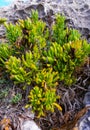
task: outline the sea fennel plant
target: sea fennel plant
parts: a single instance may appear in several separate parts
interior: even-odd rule
[[[38,118],[41,116],[45,116],[48,110],[49,111],[54,112],[54,108],[57,107],[61,112],[62,110],[62,109],[56,102],[58,98],[61,98],[56,95],[56,90],[54,89],[50,89],[52,90],[48,89],[46,91],[41,88],[37,86],[35,86],[30,92],[29,96],[28,97],[30,100],[30,104],[26,105],[26,107],[30,107],[31,106],[33,111],[37,113],[38,111]]]
[[[60,81],[62,81],[68,86],[73,85],[71,84],[75,83],[77,77],[75,77],[75,69],[79,66],[80,66],[85,63],[85,60],[88,55],[89,53],[90,55],[90,44],[88,44],[86,40],[81,40],[80,35],[80,34],[77,30],[73,29],[69,29],[67,26],[66,28],[65,19],[63,16],[57,15],[56,18],[56,25],[55,23],[52,27],[52,41],[50,46],[48,50],[43,52],[45,53],[44,54],[43,59],[47,65],[48,66],[53,68],[53,70],[58,72]]]
[[[4,24],[7,20],[6,18],[0,18],[0,25]]]
[[[70,42],[71,41],[75,41],[80,39],[80,34],[77,30],[73,29],[69,29],[66,25],[65,21],[65,17],[64,16],[60,16],[58,13],[56,16],[56,22],[52,27],[52,40],[56,42],[62,46],[66,43]]]
[[[8,57],[5,63],[6,68],[11,80],[14,80],[14,83],[19,84],[23,87],[21,88],[27,89],[28,86],[30,91],[28,94],[28,102],[26,106],[26,107],[30,107],[31,106],[33,111],[37,113],[38,117],[45,115],[47,111],[51,111],[53,112],[55,107],[56,107],[60,110],[62,110],[60,106],[57,103],[57,99],[61,97],[57,94],[57,86],[58,88],[60,82],[63,82],[65,85],[70,86],[74,83],[75,83],[77,77],[75,77],[77,67],[79,67],[83,64],[84,64],[86,59],[90,53],[90,44],[88,44],[86,40],[81,40],[79,32],[77,30],[71,29],[68,28],[65,23],[65,17],[58,15],[56,17],[56,21],[54,25],[52,25],[51,30],[50,32],[45,22],[38,18],[38,12],[33,11],[32,14],[31,18],[28,18],[24,20],[19,20],[17,24],[15,25],[10,24],[6,24],[6,35],[8,39],[9,45],[13,48],[15,53],[12,56]],[[16,32],[13,31],[13,28],[18,30]]]
[[[19,24],[14,25],[11,23],[9,24],[5,23],[4,25],[6,28],[6,34],[7,40],[8,40],[10,44],[14,44],[14,43],[17,39],[18,37],[22,35],[22,31],[18,25]]]
[[[7,58],[8,60],[10,56],[14,54],[12,53],[14,53],[12,47],[11,49],[11,45],[10,47],[9,45],[5,43],[1,43],[0,46],[0,67],[6,68],[5,67],[5,63],[7,60]]]
[[[62,46],[59,44],[55,42],[56,43],[52,43],[52,44],[47,52],[44,52],[43,60],[46,62],[47,62],[47,66],[52,67],[54,71],[58,72],[60,81],[64,81],[65,84],[69,86],[70,85],[73,83],[75,83],[76,79],[75,74],[74,76],[75,72],[75,69],[81,65],[83,65],[86,59],[90,49],[90,45],[85,41],[77,40],[78,41],[74,41],[71,43],[72,42],[67,43]]]

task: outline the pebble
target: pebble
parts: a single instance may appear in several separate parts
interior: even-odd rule
[[[21,128],[21,130],[41,130],[33,120],[30,121],[30,120],[26,121],[25,121]]]

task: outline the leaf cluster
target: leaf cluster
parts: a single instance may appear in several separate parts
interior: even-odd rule
[[[22,95],[19,93],[15,95],[11,98],[10,102],[13,104],[16,104],[20,102],[22,98]]]
[[[39,87],[41,86],[35,86],[30,92],[29,96],[28,96],[30,103],[31,104],[26,105],[26,107],[30,107],[31,106],[33,111],[37,113],[38,114],[38,118],[41,116],[45,116],[45,113],[48,111],[54,112],[55,105],[53,104],[57,101],[58,97],[57,95],[56,97],[56,94],[55,89],[50,90],[50,89],[45,90],[41,88]],[[58,105],[61,111],[63,109]]]
[[[76,68],[84,64],[86,59],[87,59],[87,55],[89,54],[90,49],[90,45],[84,40],[75,40],[77,41],[72,41],[72,44],[71,42],[67,43],[66,43],[62,46],[56,42],[52,43],[48,51],[46,52],[44,52],[43,60],[44,60],[46,64],[47,62],[47,66],[52,67],[54,71],[58,72],[60,81],[64,81],[65,84],[69,86],[69,85],[73,84],[76,80],[77,77],[74,76]]]
[[[5,18],[0,18],[0,25],[5,23],[7,19]]]
[[[70,29],[66,26],[65,21],[65,17],[58,15],[56,17],[56,21],[54,25],[53,24],[50,32],[48,28],[46,25],[47,24],[40,19],[39,19],[37,11],[32,11],[32,13],[31,18],[26,18],[28,19],[22,20],[21,19],[15,24],[17,25],[9,24],[5,24],[6,30],[6,34],[8,41],[9,42],[3,45],[0,45],[0,64],[3,68],[3,64],[4,64],[7,71],[6,72],[10,74],[10,79],[14,81],[14,83],[19,84],[25,89],[29,86],[31,90],[29,93],[27,106],[25,107],[29,107],[32,106],[32,110],[37,113],[38,117],[45,115],[46,111],[51,111],[53,112],[55,107],[57,107],[61,111],[61,107],[57,103],[57,99],[59,98],[56,92],[59,82],[62,82],[68,86],[72,85],[76,80],[75,74],[76,72],[76,68],[82,66],[80,65],[84,64],[86,59],[90,53],[90,44],[88,44],[86,40],[82,40],[78,31],[74,29]]]
[[[12,54],[13,56],[13,48],[12,50],[11,46],[7,45],[9,44],[1,43],[0,46],[0,67],[3,67],[4,69],[5,61],[7,61]]]

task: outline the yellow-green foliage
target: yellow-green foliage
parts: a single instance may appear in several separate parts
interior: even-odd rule
[[[0,46],[0,67],[4,67],[5,61],[7,61],[7,60],[13,53],[13,49],[10,48],[12,47],[7,44],[3,43],[1,43]]]
[[[21,62],[20,58],[16,58],[15,56],[11,56],[7,62],[6,63],[6,68],[8,69],[7,72],[8,70],[11,74],[11,77],[10,78],[15,80],[16,83],[22,83],[26,81],[25,76],[26,72],[22,66],[21,67]]]
[[[31,105],[28,104],[26,107],[28,107],[32,106],[32,110],[35,112],[38,112],[38,117],[43,116],[45,116],[46,111],[49,111],[54,112],[55,105],[54,104],[59,97],[56,95],[55,89],[51,89],[50,91],[50,89],[46,89],[46,91],[43,89],[39,87],[41,86],[35,86],[30,92],[30,93],[28,97]],[[59,105],[60,110],[62,110],[60,106]]]
[[[5,60],[5,63],[7,71],[10,74],[10,78],[16,83],[25,88],[32,86],[32,90],[30,92],[28,97],[29,101],[27,107],[32,106],[33,111],[37,113],[38,117],[39,116],[45,115],[46,111],[54,111],[55,106],[56,107],[61,111],[61,107],[57,104],[57,100],[58,96],[56,92],[59,82],[62,82],[68,86],[72,85],[76,80],[77,77],[75,77],[76,69],[77,67],[82,65],[83,64],[90,53],[90,44],[86,43],[88,42],[80,39],[80,35],[78,31],[73,29],[70,29],[66,26],[64,17],[59,15],[56,16],[56,21],[54,25],[52,27],[50,32],[45,22],[44,22],[38,18],[38,12],[33,11],[32,14],[31,18],[27,18],[26,20],[19,20],[17,24],[15,25],[9,24],[5,24],[6,28],[6,34],[8,41],[7,45],[8,44],[14,52],[13,55],[9,55]],[[2,58],[1,56],[0,54],[0,58]]]
[[[35,13],[33,10],[32,15],[32,17],[30,18],[25,19],[27,20],[22,20],[20,19],[18,23],[20,26],[22,30],[23,36],[24,41],[21,41],[24,43],[20,43],[24,45],[24,47],[28,46],[31,50],[35,44],[36,47],[36,44],[39,48],[39,50],[43,49],[46,45],[46,44],[49,34],[48,28],[46,28],[46,23],[45,23],[41,20],[38,19],[38,14],[37,10]]]
[[[19,24],[14,25],[10,23],[10,24],[5,23],[4,26],[5,24],[6,30],[6,36],[9,42],[9,43],[13,44],[17,39],[18,37],[22,35],[22,32],[19,26],[17,25]]]
[[[52,68],[46,69],[45,68],[43,69],[37,73],[36,72],[35,82],[40,86],[44,88],[46,88],[50,89],[57,86],[59,84],[55,81],[58,81],[59,77],[57,72],[52,71]]]
[[[70,85],[75,82],[75,76],[74,78],[75,68],[77,67],[84,63],[90,50],[90,45],[86,43],[88,42],[80,40],[75,40],[77,41],[72,41],[72,44],[71,41],[68,43],[63,43],[65,44],[61,46],[61,45],[56,42],[51,44],[51,45],[48,51],[46,52],[45,50],[44,55],[46,56],[43,56],[43,60],[47,63],[47,66],[52,67],[54,71],[58,72],[60,81],[65,81],[63,82],[67,85]]]
[[[14,57],[16,56],[11,56],[9,59],[6,63],[6,67],[8,72],[10,72],[11,76],[10,78],[14,80],[16,84],[17,83],[23,83],[27,85],[30,85],[33,80],[33,77],[38,70],[38,66],[37,59],[35,59],[37,60],[33,59],[33,54],[32,56],[31,50],[30,52],[26,52],[25,56],[25,58],[23,54],[21,59],[19,58]]]
[[[52,30],[52,37],[53,41],[54,41],[61,45],[62,46],[64,44],[70,42],[68,41],[73,41],[81,39],[80,38],[80,34],[77,30],[73,29],[68,29],[68,27],[66,27],[65,21],[65,17],[64,16],[56,15],[56,24],[53,25]]]
[[[5,23],[7,19],[5,18],[0,18],[0,25]]]

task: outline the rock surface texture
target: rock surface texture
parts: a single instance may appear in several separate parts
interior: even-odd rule
[[[57,12],[64,14],[66,16],[67,20],[69,26],[80,30],[83,36],[85,36],[90,43],[90,0],[28,0],[25,2],[18,0],[18,1],[14,3],[10,6],[2,8],[0,8],[0,17],[6,17],[8,21],[8,22],[12,22],[15,23],[19,18],[23,18],[23,19],[30,15],[31,10],[33,9],[37,9],[39,12],[40,17],[42,18],[50,24],[51,24],[54,18],[54,14],[59,13]],[[4,36],[4,31],[5,33],[3,26],[1,26],[0,29],[0,37]]]
[[[89,130],[90,128],[90,85],[89,85],[87,93],[85,95],[83,103],[86,107],[88,107],[86,114],[83,116],[81,118],[78,123],[79,123],[78,126],[79,124],[79,128],[77,129],[82,130]]]

